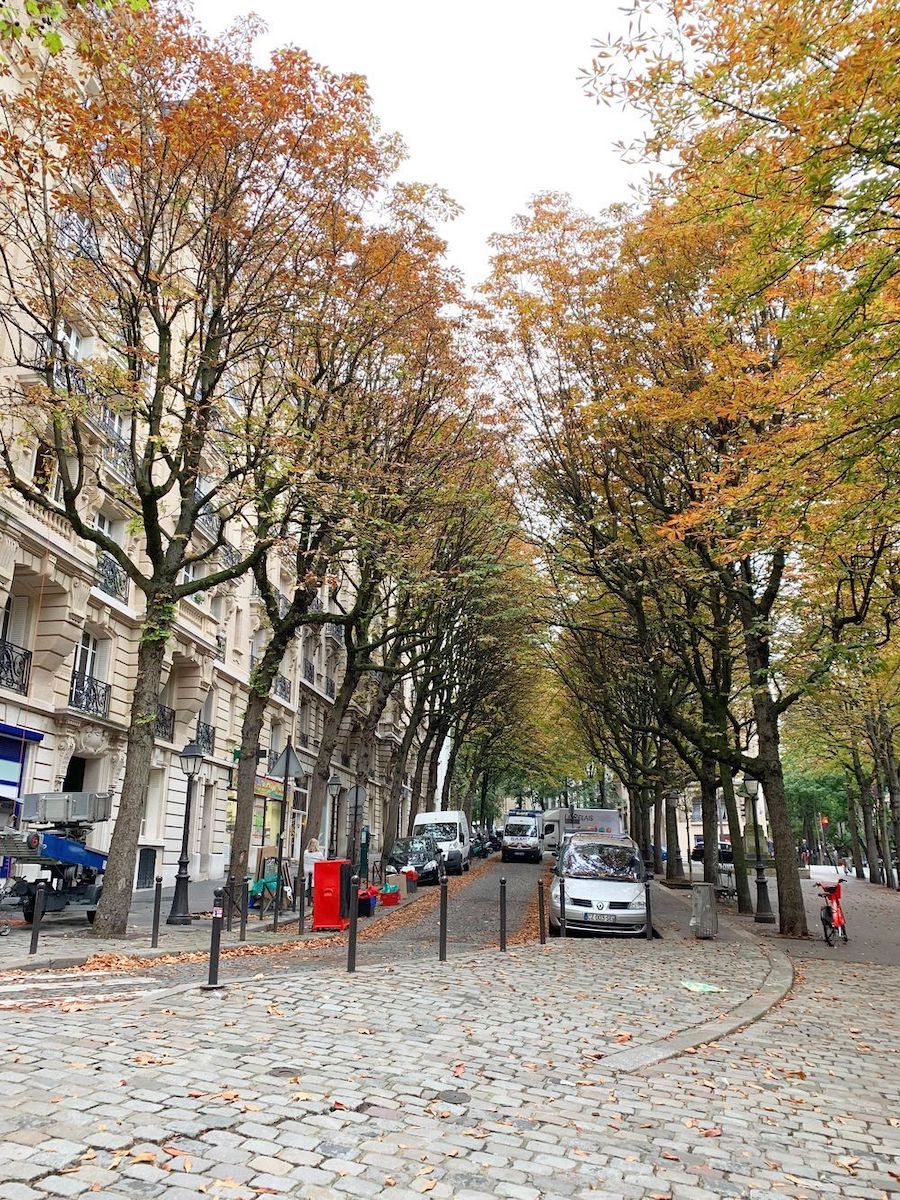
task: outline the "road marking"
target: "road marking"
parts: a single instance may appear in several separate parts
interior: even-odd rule
[[[39,1008],[61,1008],[65,1011],[67,1006],[73,1006],[71,1011],[81,1011],[98,1004],[135,1000],[160,989],[153,977],[118,973],[113,971],[73,972],[61,968],[59,972],[24,973],[0,975],[0,1012],[27,1011]]]
[[[58,989],[62,985],[62,981],[44,982],[35,983],[26,978],[16,982],[0,985],[0,993],[6,993],[23,990],[27,991],[50,990]],[[70,988],[87,988],[94,987],[98,981],[93,980],[67,979],[64,985]],[[130,983],[149,983],[153,982],[151,977],[130,977]],[[104,980],[103,983],[112,982],[111,980]]]

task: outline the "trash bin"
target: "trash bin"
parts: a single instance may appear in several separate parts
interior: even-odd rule
[[[715,889],[713,884],[703,883],[693,885],[692,894],[692,913],[690,921],[690,926],[696,938],[700,939],[716,937],[718,930],[717,915],[715,899]]]

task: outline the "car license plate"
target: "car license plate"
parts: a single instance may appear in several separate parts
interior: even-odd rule
[[[606,924],[615,923],[616,918],[612,914],[590,913],[584,913],[584,920],[593,923],[602,923]]]

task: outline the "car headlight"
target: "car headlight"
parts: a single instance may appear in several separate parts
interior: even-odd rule
[[[646,910],[646,901],[644,895],[639,895],[632,900],[631,907],[636,910]]]
[[[437,864],[435,860],[431,860],[426,863],[422,869],[424,871],[431,871],[437,869]]]

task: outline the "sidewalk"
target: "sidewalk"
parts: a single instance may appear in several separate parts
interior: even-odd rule
[[[122,939],[103,939],[95,937],[86,923],[83,912],[53,915],[42,923],[38,951],[34,956],[28,954],[31,926],[13,925],[9,935],[0,939],[0,972],[59,968],[84,965],[91,958],[122,960],[166,959],[173,956],[206,956],[209,950],[212,921],[208,915],[197,917],[190,926],[167,926],[165,922],[174,889],[164,889],[158,949],[151,949],[152,913],[153,899],[137,898],[131,910],[127,936]],[[288,951],[303,946],[319,946],[333,941],[341,935],[329,931],[311,932],[311,914],[307,907],[304,934],[298,932],[298,914],[289,909],[280,914],[278,931],[273,933],[271,911],[261,921],[257,910],[249,909],[246,943],[239,941],[240,913],[234,911],[232,932],[228,933],[223,925],[221,946],[223,954],[243,946]],[[191,883],[190,906],[193,913],[211,911],[214,883]],[[372,918],[360,918],[360,930],[382,921],[420,899],[424,893],[421,889],[394,908],[377,907]]]

